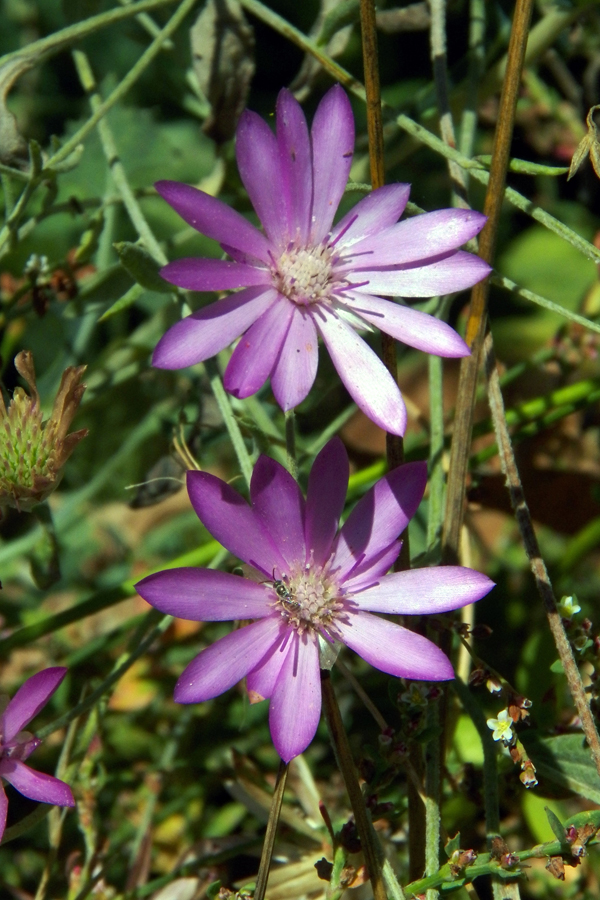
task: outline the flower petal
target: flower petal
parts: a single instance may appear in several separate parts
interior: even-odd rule
[[[240,214],[219,200],[196,188],[173,181],[162,180],[156,183],[155,187],[158,192],[176,211],[186,222],[201,233],[221,243],[231,244],[248,255],[269,263],[270,259],[269,252],[270,246],[266,237],[254,226]]]
[[[395,339],[425,352],[447,357],[461,357],[469,355],[469,348],[460,335],[446,323],[433,316],[407,306],[398,304],[392,301],[356,292],[351,294],[352,303],[348,303],[348,308],[361,317]]]
[[[463,251],[458,251],[446,258],[427,265],[400,269],[378,270],[361,270],[356,276],[362,281],[368,282],[362,287],[356,287],[356,291],[365,293],[407,297],[427,297],[456,292],[472,286],[488,275],[492,268],[479,257]]]
[[[151,574],[136,584],[136,589],[140,596],[160,611],[183,619],[195,621],[222,621],[263,618],[272,612],[270,595],[262,584],[228,573],[201,568],[180,567]]]
[[[292,638],[292,633],[289,629],[286,635],[285,633],[281,642],[274,644],[269,652],[255,669],[248,673],[246,683],[250,703],[253,704],[272,697],[274,690],[279,679],[281,670],[286,658],[286,654]]]
[[[2,784],[0,782],[0,842],[1,842],[5,830],[8,807],[8,800]]]
[[[45,669],[26,680],[9,702],[1,718],[1,727],[0,731],[4,743],[11,741],[37,714],[44,706],[63,680],[67,672],[67,667],[52,667]]]
[[[271,281],[270,272],[264,268],[233,261],[205,258],[182,258],[169,263],[160,270],[161,276],[168,282],[189,290],[200,291],[219,291],[230,290],[257,285],[269,285]]]
[[[246,110],[240,118],[236,135],[236,155],[240,176],[267,235],[276,246],[281,248],[286,244],[287,213],[278,144],[275,136],[267,124],[256,113]]]
[[[241,560],[265,573],[267,579],[272,578],[273,568],[286,571],[286,563],[270,536],[263,527],[255,512],[240,494],[219,478],[206,472],[187,471],[187,487],[190,500],[200,520],[215,539]]]
[[[166,369],[177,369],[196,364],[218,353],[250,327],[279,297],[278,293],[273,289],[266,290],[261,287],[252,287],[213,303],[197,311],[174,324],[159,341],[154,351],[152,361],[153,366]]]
[[[329,557],[340,518],[344,508],[349,476],[349,466],[348,455],[341,440],[336,436],[327,443],[316,457],[309,475],[306,506],[306,544],[308,555],[307,562],[311,555],[316,566],[323,565]]]
[[[353,573],[345,582],[345,588],[350,592],[356,593],[370,587],[380,580],[389,570],[396,561],[399,555],[402,544],[402,540],[392,541],[389,547],[383,550],[378,554],[370,558],[369,562],[361,565],[357,570],[358,574]]]
[[[486,576],[469,568],[457,566],[440,566],[429,568],[415,569],[389,574],[383,577],[379,583],[358,594],[354,593],[352,598],[362,609],[374,612],[393,614],[413,614],[417,615],[444,612],[455,609],[477,601],[487,594],[495,584]]]
[[[336,626],[344,643],[374,667],[393,676],[430,681],[448,680],[454,678],[454,671],[448,658],[436,645],[424,637],[396,624],[364,612],[359,612],[350,616],[348,622],[336,619]]]
[[[306,309],[294,305],[292,317],[288,332],[271,375],[271,384],[274,396],[283,410],[287,411],[295,407],[306,398],[315,380],[318,364],[318,338],[316,328],[311,315]]]
[[[437,257],[457,249],[479,232],[485,223],[487,217],[477,211],[462,209],[443,209],[406,219],[375,235],[369,236],[352,246],[351,255],[355,260],[355,265],[351,268],[364,268],[374,269],[384,266],[393,266],[420,261],[424,264],[428,258]]]
[[[306,632],[301,637],[295,633],[289,647],[270,701],[269,714],[269,724],[274,745],[281,758],[287,762],[304,751],[312,740],[318,727],[321,709],[321,691],[319,665],[318,642],[316,636]]]
[[[304,246],[308,241],[310,222],[313,182],[311,145],[306,120],[299,104],[288,89],[282,89],[279,94],[276,109],[277,139],[280,155],[282,178],[286,193],[287,218],[288,222],[288,238]]]
[[[328,310],[321,308],[316,324],[326,345],[338,374],[352,398],[368,417],[383,429],[394,434],[403,435],[406,427],[406,410],[398,387],[379,358],[355,332],[352,328]]]
[[[334,244],[339,241],[339,249],[341,250],[370,235],[374,235],[395,224],[402,214],[406,206],[410,192],[410,184],[397,183],[383,186],[372,191],[355,205],[336,225],[333,229],[330,243]]]
[[[276,461],[262,454],[254,466],[250,487],[250,494],[253,508],[257,516],[288,564],[288,569],[278,573],[279,579],[290,571],[289,567],[295,563],[304,564],[306,553],[304,535],[305,501],[298,484],[286,469]]]
[[[245,398],[257,392],[272,372],[287,334],[293,314],[293,304],[286,299],[280,296],[279,301],[275,303],[245,332],[235,349],[226,368],[223,382],[227,391],[239,398]]]
[[[261,663],[262,659],[281,641],[283,625],[279,616],[272,616],[233,631],[204,650],[185,668],[176,685],[173,699],[178,703],[189,703],[202,702],[220,695],[234,685]]]
[[[372,559],[388,548],[404,530],[417,509],[424,493],[427,476],[427,466],[425,462],[412,462],[397,467],[377,482],[358,502],[339,533],[332,559],[332,568],[338,572],[338,577],[345,579],[359,575],[370,567]]]
[[[351,165],[354,146],[354,120],[351,106],[347,95],[338,84],[329,90],[320,103],[315,114],[311,131],[311,139],[313,155],[313,195],[311,240],[315,243],[321,242],[329,231],[346,185]]]
[[[55,777],[35,771],[18,759],[5,758],[0,761],[0,776],[10,783],[19,793],[31,800],[62,806],[74,807],[75,803],[70,787],[65,783]]]

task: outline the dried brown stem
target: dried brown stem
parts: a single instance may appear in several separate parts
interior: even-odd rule
[[[281,761],[278,772],[264,841],[254,895],[254,900],[264,900],[271,863],[275,839],[283,800],[289,765]]]

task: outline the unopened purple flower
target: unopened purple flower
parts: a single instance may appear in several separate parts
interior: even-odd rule
[[[186,668],[174,688],[177,703],[199,702],[218,696],[246,676],[251,700],[270,699],[270,727],[276,749],[286,762],[303,751],[314,737],[321,710],[320,659],[333,656],[342,642],[378,669],[398,677],[436,681],[454,678],[451,662],[439,648],[424,637],[372,613],[421,615],[451,610],[480,599],[492,588],[492,581],[472,569],[450,566],[386,574],[399,553],[399,536],[418,507],[426,485],[426,464],[408,463],[387,474],[363,496],[337,534],[338,523],[344,507],[349,471],[348,457],[341,441],[334,437],[318,455],[310,473],[306,501],[293,477],[277,462],[262,455],[255,466],[250,486],[251,506],[225,482],[206,472],[188,472],[187,483],[192,506],[207,529],[221,544],[255,570],[255,580],[213,570],[189,567],[157,572],[137,584],[140,595],[160,611],[194,621],[257,620],[234,631],[200,653]]]
[[[8,802],[2,783],[2,779],[9,783],[22,795],[32,800],[56,805],[73,807],[75,803],[70,787],[55,777],[35,771],[24,762],[42,741],[23,729],[39,712],[61,683],[67,671],[65,667],[52,667],[44,670],[29,678],[7,704],[0,716],[0,841],[5,830]]]
[[[334,217],[348,180],[354,145],[354,121],[348,97],[338,85],[326,94],[316,112],[310,133],[302,109],[289,91],[281,90],[277,103],[276,135],[256,113],[244,111],[237,130],[236,153],[241,177],[264,229],[264,235],[233,209],[198,189],[172,181],[157,182],[156,189],[189,225],[218,242],[232,261],[188,257],[170,263],[160,271],[166,281],[194,291],[236,291],[231,295],[196,312],[172,326],[155,347],[153,365],[171,370],[198,363],[218,353],[242,334],[223,376],[226,389],[240,399],[256,392],[270,376],[274,396],[285,411],[294,407],[307,397],[317,372],[319,335],[324,342],[341,379],[357,405],[378,425],[394,434],[404,434],[407,416],[399,390],[384,365],[355,331],[376,328],[413,347],[441,356],[462,357],[470,352],[456,331],[434,317],[380,297],[429,297],[470,288],[490,271],[481,258],[457,249],[481,230],[486,217],[471,210],[445,209],[397,223],[407,203],[410,185],[392,184],[372,191],[332,228]]]

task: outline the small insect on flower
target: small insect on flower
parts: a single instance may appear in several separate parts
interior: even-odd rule
[[[426,465],[420,462],[403,465],[382,478],[361,498],[338,533],[338,523],[344,508],[349,474],[348,455],[337,437],[320,451],[310,472],[306,500],[292,476],[274,460],[261,455],[254,468],[250,488],[251,506],[224,481],[206,472],[188,472],[187,485],[193,507],[208,531],[247,566],[249,577],[200,568],[171,569],[148,576],[136,585],[140,595],[160,611],[195,621],[256,620],[224,637],[203,651],[185,669],[175,687],[175,701],[185,704],[214,698],[245,677],[251,702],[269,699],[270,725],[275,747],[285,762],[302,752],[310,744],[318,725],[321,706],[320,668],[330,668],[342,643],[351,648],[376,668],[395,676],[430,681],[453,679],[453,667],[443,652],[427,638],[372,613],[419,615],[447,611],[481,599],[494,585],[485,575],[456,565],[387,574],[402,545],[398,538],[419,505],[426,485]]]

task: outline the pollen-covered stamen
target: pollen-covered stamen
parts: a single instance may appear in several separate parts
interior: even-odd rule
[[[335,258],[331,248],[325,244],[309,247],[299,248],[292,244],[288,246],[275,263],[272,270],[273,284],[278,291],[299,305],[307,305],[327,301],[335,288],[339,286],[334,271]]]
[[[328,631],[335,619],[344,610],[343,593],[336,581],[328,577],[321,567],[304,566],[301,570],[293,572],[272,583],[277,597],[275,605],[290,626],[294,627],[300,634],[307,630],[323,632]]]

